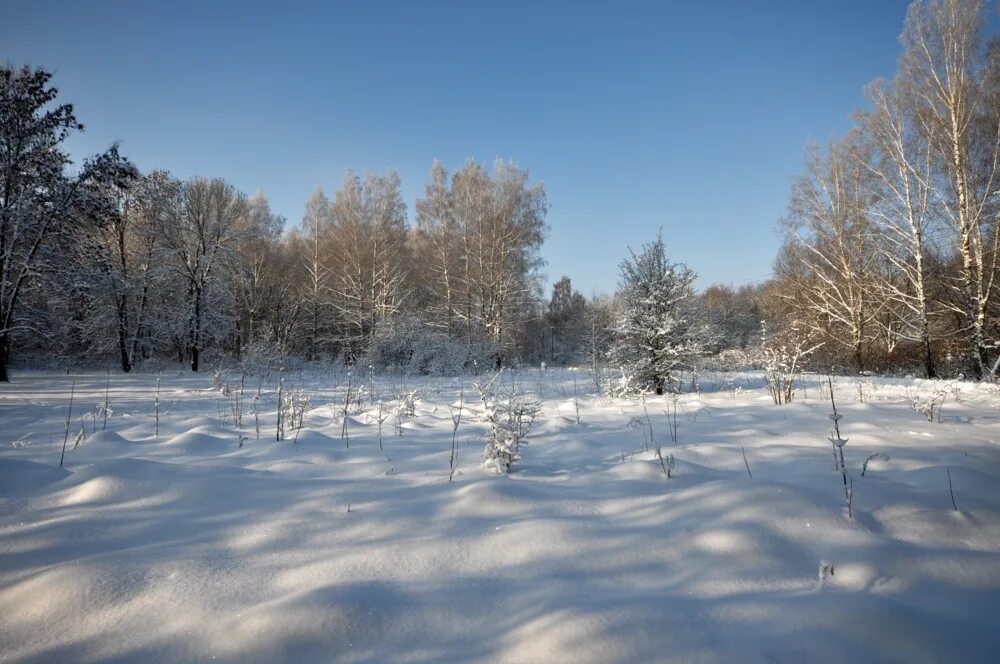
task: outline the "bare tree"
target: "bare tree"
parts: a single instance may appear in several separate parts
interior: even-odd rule
[[[426,198],[418,202],[422,232],[429,238],[434,276],[432,289],[438,306],[446,309],[449,328],[454,333],[460,329],[470,343],[484,335],[500,349],[513,347],[517,330],[540,293],[538,272],[543,262],[538,252],[546,231],[544,216],[548,206],[542,185],[528,186],[528,173],[511,164],[497,161],[491,175],[484,166],[471,161],[452,175],[449,190],[445,190],[443,169],[436,164]]]
[[[408,292],[409,255],[405,205],[402,201],[399,176],[393,172],[386,176],[369,175],[363,183],[355,174],[348,172],[342,187],[336,194],[331,210],[333,222],[333,240],[337,249],[331,289],[335,306],[344,324],[343,338],[349,359],[354,360],[365,352],[380,322],[396,313],[403,304]]]
[[[306,289],[306,315],[308,322],[308,333],[307,360],[317,360],[324,346],[324,341],[329,335],[332,322],[330,307],[330,282],[331,274],[329,252],[331,222],[331,203],[321,188],[317,187],[307,202],[302,224],[302,263],[305,269]]]
[[[273,316],[287,298],[287,289],[283,287],[290,282],[289,275],[280,272],[284,266],[282,259],[283,250],[278,241],[286,220],[273,212],[263,192],[258,192],[247,201],[247,212],[242,223],[244,227],[234,240],[234,260],[229,271],[236,306],[237,334],[235,351],[240,354],[246,345],[257,341],[276,342]],[[293,303],[290,311],[297,316],[297,307]],[[285,316],[291,313],[286,309]]]
[[[458,320],[462,309],[460,302],[463,295],[468,298],[467,274],[468,264],[467,256],[461,249],[462,230],[459,226],[452,209],[453,204],[446,173],[440,162],[434,161],[431,177],[425,188],[425,197],[416,202],[415,262],[424,274],[414,273],[421,281],[422,296],[433,324],[444,327],[450,336],[457,336],[459,329]]]
[[[108,335],[102,330],[95,330],[94,339],[115,339],[122,372],[129,372],[136,364],[147,328],[151,306],[156,299],[157,279],[161,271],[158,235],[171,200],[177,196],[180,184],[166,172],[156,171],[148,175],[139,177],[126,188],[118,186],[109,187],[107,195],[114,204],[107,215],[86,225],[77,240],[84,255],[78,259],[91,267],[83,269],[106,300],[114,333]],[[95,315],[99,325],[101,316]]]
[[[868,96],[874,109],[859,115],[858,120],[872,149],[870,153],[860,153],[860,163],[870,173],[877,200],[869,212],[880,234],[881,252],[889,268],[880,281],[881,293],[893,311],[900,311],[884,324],[886,335],[898,335],[921,344],[925,374],[931,379],[937,376],[932,349],[929,271],[926,257],[937,217],[938,205],[933,179],[934,159],[932,143],[920,129],[912,100],[896,86],[877,82],[868,87]]]
[[[917,0],[910,6],[901,39],[904,49],[898,82],[913,100],[922,131],[934,154],[936,196],[943,202],[944,218],[954,232],[960,261],[960,274],[955,287],[958,292],[958,310],[965,320],[969,364],[975,376],[980,379],[987,370],[987,310],[994,290],[998,259],[995,208],[1000,186],[997,169],[1000,158],[1000,121],[997,90],[998,85],[996,53],[991,53],[983,39],[984,11],[982,0]]]
[[[861,165],[867,158],[856,131],[841,141],[832,142],[826,154],[822,154],[817,146],[811,146],[807,154],[807,174],[794,181],[788,215],[785,221],[786,242],[776,268],[778,274],[796,286],[794,292],[803,310],[801,318],[819,336],[850,347],[856,368],[860,371],[865,369],[865,347],[873,335],[873,324],[879,305],[871,290],[875,269],[875,238],[869,216],[873,193],[867,168]]]
[[[206,301],[211,289],[222,277],[227,259],[231,258],[237,242],[245,231],[248,206],[246,196],[221,179],[196,178],[185,183],[173,208],[171,221],[162,227],[161,240],[173,257],[172,266],[183,278],[186,283],[189,309],[187,313],[187,339],[192,371],[198,371],[200,353],[203,347],[206,313]]]

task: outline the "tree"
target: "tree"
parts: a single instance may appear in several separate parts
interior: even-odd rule
[[[137,176],[128,189],[112,186],[107,193],[114,205],[109,214],[84,227],[73,243],[76,247],[80,269],[92,283],[105,311],[111,317],[110,329],[100,329],[104,316],[95,313],[95,325],[91,327],[95,339],[114,339],[122,372],[129,372],[138,361],[144,336],[148,336],[148,320],[153,299],[163,301],[156,291],[166,286],[156,281],[163,271],[159,249],[158,236],[168,204],[177,194],[181,185],[166,172],[156,171],[144,176]]]
[[[290,275],[281,273],[284,252],[279,241],[285,222],[284,217],[273,213],[265,195],[259,191],[248,200],[243,232],[237,237],[231,274],[234,299],[236,305],[237,335],[235,350],[239,355],[248,344],[274,339],[274,314],[288,299],[286,284],[291,285]],[[283,311],[283,316],[297,318],[301,304],[296,297],[295,302]]]
[[[441,312],[451,334],[462,334],[471,346],[485,336],[501,351],[495,363],[502,364],[502,354],[516,347],[518,333],[531,314],[532,304],[540,297],[539,270],[544,263],[539,253],[546,231],[544,219],[548,207],[542,184],[528,186],[528,172],[501,161],[495,162],[492,174],[482,165],[471,161],[454,173],[448,187],[446,174],[439,164],[435,164],[425,197],[417,202],[419,265],[430,274],[423,280],[429,307]]]
[[[307,360],[317,360],[324,346],[323,340],[329,336],[332,319],[329,302],[330,294],[329,238],[332,223],[331,214],[331,203],[321,188],[317,187],[307,202],[302,224],[302,261],[306,275],[306,295],[305,302],[308,327]]]
[[[564,365],[577,361],[581,348],[581,342],[584,330],[584,321],[587,302],[583,295],[573,289],[569,276],[564,276],[553,285],[553,290],[546,317],[548,325],[549,339],[548,357],[551,362]]]
[[[458,320],[462,310],[459,299],[468,297],[468,255],[462,251],[463,228],[459,226],[452,209],[453,203],[446,171],[436,159],[432,167],[431,180],[425,185],[425,196],[416,202],[416,226],[415,235],[417,276],[428,313],[444,327],[450,336],[457,336],[459,329]]]
[[[246,196],[221,179],[195,178],[185,183],[173,208],[170,220],[161,230],[161,240],[173,259],[171,266],[184,280],[187,290],[187,321],[185,333],[192,371],[198,371],[200,356],[205,340],[206,318],[213,313],[206,308],[206,303],[222,281],[225,264],[232,256],[238,241],[245,233],[248,208]]]
[[[380,323],[400,310],[408,294],[410,261],[406,223],[406,207],[402,200],[399,175],[393,172],[385,176],[369,175],[363,181],[348,171],[341,189],[337,192],[331,208],[333,242],[337,248],[331,288],[335,307],[343,323],[342,339],[348,358],[353,361],[365,353]]]
[[[614,313],[614,299],[605,295],[594,295],[587,301],[584,317],[584,333],[582,343],[587,362],[590,366],[595,385],[599,391],[602,387],[602,370],[613,339]]]
[[[800,319],[817,334],[849,348],[858,372],[865,369],[865,348],[873,337],[873,328],[879,305],[871,287],[875,280],[875,237],[869,215],[874,196],[869,171],[862,164],[868,158],[857,131],[840,140],[831,143],[825,155],[817,147],[809,146],[806,164],[807,174],[794,181],[789,209],[784,225],[786,241],[776,265],[776,273],[797,286],[794,292],[802,310]]]
[[[703,353],[702,337],[705,330],[694,321],[693,305],[695,301],[693,286],[696,275],[684,264],[671,262],[667,256],[661,232],[653,242],[643,245],[640,253],[629,250],[630,256],[621,263],[618,296],[620,309],[615,322],[614,337],[611,347],[611,361],[620,368],[630,391],[653,389],[656,394],[663,394],[678,369],[690,366],[692,361]]]
[[[870,214],[880,237],[880,250],[888,267],[878,285],[891,310],[897,312],[883,326],[887,335],[898,335],[921,344],[925,372],[928,378],[936,377],[931,331],[930,275],[926,260],[939,208],[933,181],[934,158],[931,139],[935,128],[930,126],[922,133],[913,100],[898,86],[876,82],[868,87],[868,95],[874,110],[859,114],[858,120],[865,138],[871,145],[871,159],[861,159],[861,165],[870,172],[876,200]]]
[[[738,349],[745,350],[757,341],[762,320],[760,308],[761,287],[754,285],[746,285],[736,289],[726,285],[716,284],[707,288],[699,297],[699,307],[707,324],[714,332],[718,339],[717,350]]]
[[[1000,59],[994,45],[989,49],[982,38],[984,12],[981,0],[916,0],[909,8],[901,37],[904,51],[897,81],[912,101],[924,138],[934,155],[936,197],[943,203],[945,221],[954,231],[961,269],[955,287],[959,294],[957,311],[963,316],[969,364],[977,380],[985,374],[988,360],[987,313],[994,290],[1000,252],[1000,235],[996,230],[997,199],[1000,194],[1000,93]]]
[[[51,74],[44,69],[16,68],[0,65],[0,381],[9,382],[8,366],[14,331],[31,329],[31,322],[17,318],[18,302],[26,286],[44,270],[56,268],[40,261],[46,244],[56,235],[81,219],[107,214],[110,203],[100,192],[117,185],[123,186],[135,173],[134,167],[118,154],[117,146],[87,161],[76,176],[66,174],[69,159],[60,146],[75,132],[84,130],[69,103],[51,107],[58,94],[57,89],[49,85]]]

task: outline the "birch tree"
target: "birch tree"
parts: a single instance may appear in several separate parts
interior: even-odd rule
[[[466,288],[458,316],[464,320],[469,338],[482,332],[502,350],[513,345],[515,332],[530,309],[529,301],[540,296],[539,271],[544,262],[538,253],[547,229],[544,221],[547,205],[544,189],[540,184],[528,186],[528,173],[509,163],[496,161],[492,175],[481,165],[470,162],[452,177],[452,209],[461,230],[459,236]]]
[[[343,324],[342,338],[349,359],[353,361],[365,352],[380,322],[395,314],[402,306],[408,293],[409,253],[407,242],[406,209],[401,197],[399,176],[393,172],[386,176],[369,175],[363,182],[349,171],[331,206],[332,237],[335,248],[333,277],[331,287],[334,305]]]
[[[804,310],[802,319],[817,335],[849,348],[857,371],[865,370],[865,348],[872,338],[879,303],[871,288],[875,275],[875,239],[869,217],[869,210],[873,201],[868,170],[861,165],[866,158],[857,132],[853,132],[842,140],[832,142],[824,155],[815,144],[808,149],[806,164],[807,174],[794,181],[789,211],[784,223],[786,238],[783,255],[776,265],[776,273],[796,286],[797,300]]]
[[[920,344],[925,374],[930,378],[936,377],[931,328],[931,289],[929,268],[926,259],[936,227],[940,206],[933,180],[934,168],[933,140],[933,125],[921,132],[911,99],[895,85],[877,82],[868,87],[868,97],[874,109],[857,116],[863,133],[871,145],[870,158],[861,158],[860,163],[870,173],[877,200],[869,212],[878,231],[882,254],[889,267],[887,277],[880,280],[880,295],[886,299],[888,307],[901,313],[888,320],[886,335],[898,335]]]
[[[435,161],[432,168],[431,177],[425,188],[425,196],[416,202],[416,263],[424,273],[417,275],[431,324],[445,329],[450,336],[458,336],[464,306],[460,303],[468,301],[468,267],[467,242],[463,242],[463,231],[454,214],[452,196],[449,187],[447,173],[439,161]]]
[[[331,274],[330,261],[331,203],[321,188],[317,187],[307,201],[302,224],[301,252],[306,282],[305,314],[308,324],[306,356],[308,360],[314,361],[319,358],[324,346],[325,339],[329,336],[332,323],[330,307],[330,284]]]
[[[998,262],[996,208],[1000,185],[997,169],[1000,158],[1000,126],[998,104],[997,56],[983,40],[984,12],[982,0],[917,0],[909,7],[901,39],[904,50],[898,82],[913,99],[923,135],[934,154],[936,196],[943,202],[944,218],[953,232],[960,261],[960,272],[954,287],[958,295],[958,310],[964,318],[968,363],[977,379],[986,374],[988,358],[987,311],[994,293]]]

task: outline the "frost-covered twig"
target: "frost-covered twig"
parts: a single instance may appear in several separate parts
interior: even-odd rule
[[[156,386],[154,397],[155,423],[154,434],[154,438],[158,438],[160,407],[161,374],[157,373]]]
[[[581,426],[580,409],[579,405],[578,392],[577,379],[575,371],[573,377],[573,385],[574,403],[576,422],[577,426]]]
[[[449,475],[449,483],[453,478],[457,457],[457,432],[461,421],[464,404],[464,385],[460,391],[460,400],[457,408],[451,407],[451,417],[453,424],[453,433],[449,466],[450,470]]]
[[[384,404],[380,399],[377,404],[376,413],[376,420],[378,424],[378,442],[380,451],[384,451],[383,444],[383,425],[388,417],[388,413],[384,412]]]
[[[882,453],[876,452],[867,457],[862,467],[861,477],[864,477],[871,461],[876,460],[889,461],[890,459],[888,455]]]
[[[349,449],[348,415],[352,389],[353,384],[352,379],[352,371],[347,371],[348,383],[342,410],[342,427],[341,436],[343,440],[345,440],[346,447]]]
[[[954,395],[958,400],[958,388],[951,383],[948,383],[931,393],[929,397],[923,399],[908,391],[911,408],[925,416],[929,422],[941,422],[944,403],[949,395]]]
[[[837,411],[832,383],[832,379],[828,378],[829,384],[832,413],[829,417],[834,422],[834,431],[829,439],[834,447],[835,457],[837,460],[837,468],[842,476],[846,502],[849,518],[853,518],[853,511],[852,507],[853,499],[853,481],[849,481],[844,458],[843,447],[849,440],[842,438],[839,428],[839,420],[843,418]]]
[[[626,427],[633,429],[639,429],[643,437],[643,444],[641,448],[644,451],[648,451],[649,447],[649,440],[646,431],[646,424],[641,418],[635,417],[631,417]]]
[[[282,406],[283,400],[284,376],[282,367],[279,370],[278,393],[277,391],[278,403],[276,418],[276,441],[280,441],[284,438],[283,420],[282,422],[283,410]]]
[[[950,472],[950,468],[946,468],[947,475],[950,495],[954,511],[958,512],[957,504],[956,504]]]
[[[64,438],[60,460],[59,468],[63,467],[65,453],[68,440],[72,409],[75,391],[75,378],[71,384],[71,392],[66,418]]]
[[[106,430],[108,416],[111,411],[110,402],[110,382],[111,378],[110,373],[110,368],[107,371],[107,378],[105,394],[101,410],[102,410],[103,420],[102,431]]]
[[[678,395],[675,393],[671,393],[670,397],[671,411],[666,411],[668,426],[668,428],[672,443],[676,444],[678,439],[678,424],[677,413]]]

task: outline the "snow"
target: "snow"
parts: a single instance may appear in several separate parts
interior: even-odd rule
[[[323,373],[285,374],[285,389],[303,389],[312,399],[296,442],[274,440],[276,383],[263,387],[258,441],[251,409],[235,429],[230,402],[204,375],[162,375],[160,435],[153,437],[154,375],[111,376],[109,429],[86,417],[86,441],[71,449],[81,418],[104,399],[106,375],[22,374],[0,389],[0,660],[13,662],[340,661],[630,662],[635,661],[986,661],[1000,645],[996,614],[1000,590],[1000,393],[985,385],[962,384],[959,399],[946,401],[940,424],[913,410],[913,395],[929,396],[940,382],[868,379],[864,404],[855,380],[837,380],[837,412],[855,498],[850,521],[829,438],[832,424],[816,378],[807,380],[805,399],[775,407],[759,375],[703,377],[701,394],[682,394],[678,403],[678,443],[669,443],[668,397],[645,399],[656,440],[677,462],[669,480],[631,420],[645,418],[641,402],[586,394],[593,384],[586,372],[577,373],[581,426],[575,423],[573,372],[521,370],[521,382],[542,398],[542,410],[510,475],[496,475],[481,468],[484,428],[471,379],[377,379],[387,414],[380,453],[375,409],[367,398],[349,414],[350,449],[341,438],[343,395]],[[464,402],[454,482],[448,482],[453,409]],[[65,468],[58,468],[71,382],[77,383]],[[415,415],[396,422],[397,399],[415,389]],[[860,466],[876,451],[889,457],[873,459],[863,479]],[[949,471],[959,511],[951,508]]]

